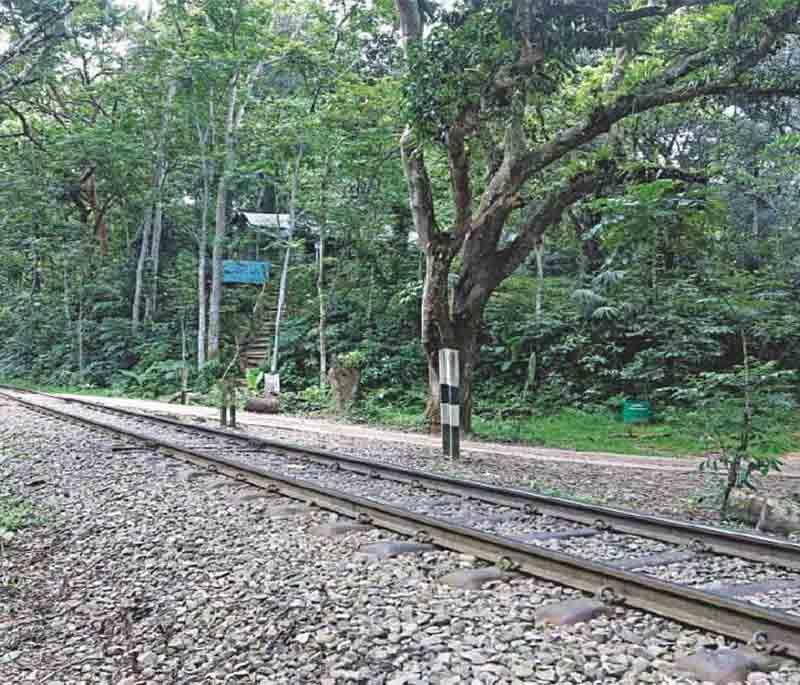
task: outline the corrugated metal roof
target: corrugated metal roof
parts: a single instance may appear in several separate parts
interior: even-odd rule
[[[284,214],[245,212],[240,212],[245,218],[250,225],[257,227],[282,228],[288,228],[290,223],[290,216],[288,213]]]

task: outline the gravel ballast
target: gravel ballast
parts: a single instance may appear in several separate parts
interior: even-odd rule
[[[685,469],[675,470],[681,460],[644,457],[619,456],[619,465],[608,455],[598,455],[598,462],[562,460],[569,451],[560,450],[558,458],[552,459],[545,454],[554,450],[543,450],[541,458],[530,455],[520,459],[505,453],[491,454],[485,449],[473,451],[463,449],[461,458],[455,461],[443,458],[440,449],[414,445],[407,442],[397,442],[398,431],[370,429],[370,433],[387,436],[387,440],[358,438],[346,430],[338,431],[335,426],[327,433],[320,432],[320,422],[308,417],[288,416],[286,428],[249,423],[245,412],[240,430],[248,434],[306,447],[325,449],[352,456],[498,484],[527,488],[545,494],[551,494],[666,516],[719,524],[719,496],[722,476],[710,470],[699,472],[688,459]],[[125,407],[138,412],[167,416],[189,424],[196,422],[218,425],[216,420],[209,420],[204,407],[177,407],[132,399],[89,397],[89,401]],[[759,492],[777,497],[800,495],[800,479],[774,473],[761,481]],[[635,460],[641,461],[641,469],[630,465]],[[789,536],[800,542],[800,533]],[[534,447],[522,451],[537,454]],[[76,411],[79,406],[73,405],[70,411]]]
[[[0,562],[0,683],[322,683],[368,683],[400,685],[407,683],[696,683],[668,672],[674,656],[723,639],[644,614],[620,609],[615,616],[568,628],[536,627],[532,616],[541,605],[578,594],[528,577],[491,585],[481,591],[456,590],[435,581],[456,568],[479,565],[469,557],[439,551],[376,562],[357,550],[363,545],[395,537],[377,529],[328,540],[310,535],[311,528],[329,520],[332,515],[316,510],[289,518],[271,518],[269,511],[290,501],[187,466],[142,449],[121,449],[107,436],[43,417],[0,400],[0,495],[24,496],[35,508],[38,524],[20,531],[2,551]],[[753,682],[800,685],[800,667],[787,661],[780,670]]]
[[[330,464],[317,463],[300,455],[268,447],[255,448],[237,439],[220,435],[207,435],[188,426],[165,424],[78,403],[71,403],[65,406],[69,412],[132,430],[137,433],[158,436],[171,442],[227,457],[292,478],[386,503],[452,523],[521,540],[553,550],[608,563],[644,558],[666,552],[679,552],[677,547],[645,538],[606,532],[590,537],[530,539],[527,534],[540,535],[557,531],[586,530],[581,526],[548,516],[529,514],[506,507],[464,498],[408,483],[397,482],[347,470],[333,470]],[[646,572],[661,579],[681,584],[697,586],[709,582],[745,583],[776,578],[798,578],[797,574],[756,562],[703,555],[692,560],[653,567]],[[64,399],[40,397],[36,400],[57,409],[65,409]],[[208,472],[190,472],[187,478],[204,478]],[[800,606],[791,605],[787,610],[796,614]],[[775,607],[786,610],[785,602],[779,601]],[[768,601],[775,598],[767,596],[760,599]]]
[[[546,494],[554,494],[658,514],[708,522],[719,522],[719,498],[721,475],[709,471],[699,472],[691,459],[684,460],[600,454],[585,456],[577,452],[517,446],[526,457],[511,456],[507,450],[492,454],[487,445],[475,451],[465,448],[457,461],[443,459],[440,447],[414,446],[415,434],[399,433],[395,430],[365,429],[369,435],[387,435],[385,440],[353,435],[360,427],[344,423],[344,430],[338,430],[338,424],[292,415],[285,419],[286,427],[260,425],[260,416],[249,423],[245,412],[241,417],[246,433],[308,447],[316,447],[364,458],[500,484],[527,487]],[[217,425],[217,420],[209,420],[207,407],[177,406],[132,399],[91,397],[90,401],[126,407],[134,411],[163,415],[190,423],[196,421]],[[778,497],[800,494],[800,480],[795,469],[788,469],[796,477],[786,477],[773,473],[761,482],[760,492]],[[330,430],[320,433],[322,425]],[[639,469],[634,462],[642,463]]]

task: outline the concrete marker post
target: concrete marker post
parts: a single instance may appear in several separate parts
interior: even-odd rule
[[[460,409],[459,386],[459,351],[454,349],[444,348],[439,351],[440,397],[443,451],[445,456],[456,459],[460,456]]]

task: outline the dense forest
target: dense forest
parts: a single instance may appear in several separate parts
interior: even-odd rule
[[[87,0],[3,0],[0,11],[0,376],[54,385],[95,387],[148,396],[170,395],[179,389],[184,368],[192,391],[212,398],[222,375],[238,376],[256,392],[258,368],[279,373],[284,407],[317,409],[329,406],[328,371],[335,366],[359,369],[362,418],[435,422],[438,412],[438,350],[452,346],[461,352],[462,424],[466,428],[564,412],[589,427],[597,414],[613,416],[624,398],[649,398],[664,423],[696,421],[698,433],[711,434],[713,420],[746,448],[754,430],[771,432],[773,453],[797,446],[800,354],[800,11],[798,0],[563,2],[551,0],[439,3],[418,0],[172,0],[140,7]],[[225,260],[270,262],[265,285],[225,283]]]

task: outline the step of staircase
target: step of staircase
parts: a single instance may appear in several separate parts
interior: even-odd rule
[[[245,341],[240,351],[240,366],[246,369],[263,367],[271,357],[274,341],[275,320],[278,310],[278,295],[277,288],[262,293],[262,300],[254,311],[254,315],[257,314],[261,322],[253,336]],[[285,306],[283,312],[284,317],[292,314],[296,307]]]
[[[241,351],[241,356],[255,356],[259,357],[268,356],[271,351],[267,348],[263,348],[259,349],[247,347]]]

